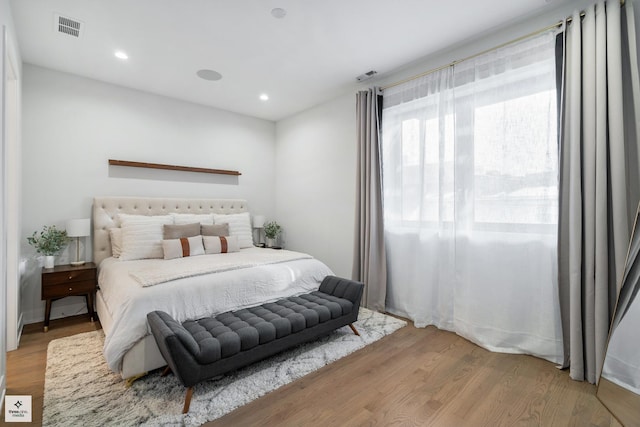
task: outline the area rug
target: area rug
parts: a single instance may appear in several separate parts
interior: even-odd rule
[[[355,326],[361,335],[357,336],[347,327],[340,328],[327,337],[292,349],[218,379],[201,383],[195,386],[189,414],[181,414],[186,390],[173,375],[163,377],[156,371],[137,381],[128,389],[123,380],[108,369],[102,354],[104,338],[102,331],[94,331],[52,341],[48,346],[44,397],[43,426],[68,426],[72,425],[95,426],[197,426],[220,417],[245,404],[343,357],[405,326],[407,322],[362,308]]]

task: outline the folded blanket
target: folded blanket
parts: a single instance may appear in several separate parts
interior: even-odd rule
[[[269,264],[279,263],[301,259],[311,259],[310,255],[298,252],[283,250],[262,249],[248,253],[244,251],[229,253],[197,256],[165,260],[156,260],[145,267],[131,270],[129,274],[143,287],[151,286],[178,279],[212,273],[252,267]]]

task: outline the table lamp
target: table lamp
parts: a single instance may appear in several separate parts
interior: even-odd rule
[[[265,220],[265,216],[261,215],[255,215],[253,218],[253,228],[258,229],[258,246],[262,246],[261,237],[261,231],[264,227]]]
[[[74,219],[67,221],[66,226],[67,235],[70,237],[75,237],[76,243],[76,261],[69,263],[72,265],[76,266],[83,265],[85,261],[79,259],[79,237],[85,237],[90,235],[90,219]]]

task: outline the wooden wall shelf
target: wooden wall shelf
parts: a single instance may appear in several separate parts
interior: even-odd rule
[[[238,176],[242,174],[238,171],[228,170],[214,169],[195,167],[182,166],[151,163],[137,162],[120,160],[108,159],[109,165],[116,166],[135,167],[140,168],[157,169],[179,171],[193,172],[213,174],[231,175]]]

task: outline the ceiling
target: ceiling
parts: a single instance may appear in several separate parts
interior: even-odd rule
[[[289,0],[11,0],[11,6],[23,62],[123,86],[274,121],[281,119],[343,94],[357,85],[356,76],[375,69],[382,76],[422,57],[528,15],[542,12],[551,0]],[[58,33],[53,14],[59,14],[82,22],[80,38]],[[200,69],[214,70],[223,76],[219,81],[203,80],[195,74]],[[275,7],[286,10],[286,17],[276,19],[271,12]],[[130,59],[122,60],[113,56],[116,50],[125,51]],[[258,96],[264,93],[269,95],[269,101],[261,101]]]

